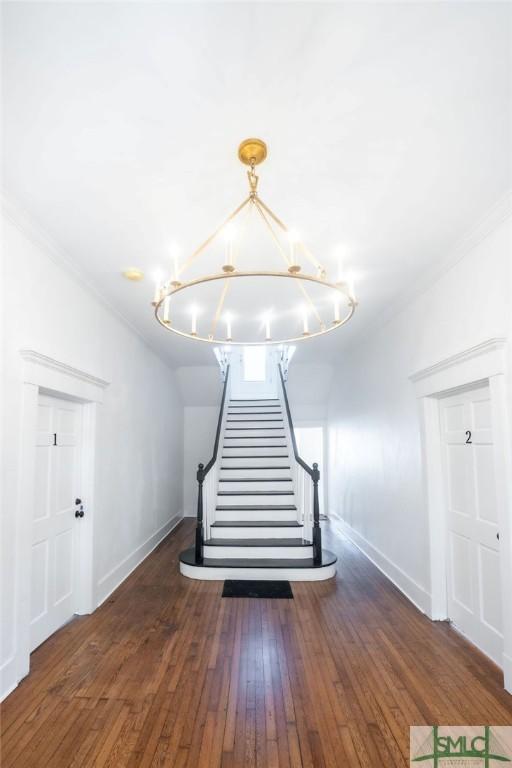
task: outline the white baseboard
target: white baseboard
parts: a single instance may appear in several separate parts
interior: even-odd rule
[[[97,607],[103,603],[131,573],[158,545],[176,526],[183,518],[180,513],[166,523],[122,561],[98,581],[96,588],[95,605]]]
[[[358,548],[422,613],[430,615],[431,598],[429,593],[379,550],[375,547],[345,521],[331,511],[330,517],[334,525],[338,527],[341,533],[353,542]]]
[[[503,666],[504,682],[504,686],[507,691],[512,694],[512,657],[511,657],[504,653],[503,656]]]
[[[18,683],[16,672],[16,657],[13,655],[5,661],[0,668],[0,701],[2,701],[17,687]]]

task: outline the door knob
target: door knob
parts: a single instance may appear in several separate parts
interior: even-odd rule
[[[83,506],[81,506],[80,509],[75,511],[75,518],[83,518],[85,513],[84,514]]]
[[[75,503],[77,505],[81,504],[82,502],[83,501],[79,498],[76,498]]]

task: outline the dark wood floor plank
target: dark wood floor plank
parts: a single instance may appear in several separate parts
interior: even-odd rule
[[[2,767],[37,768],[44,763],[55,768],[240,768],[399,767],[408,765],[409,725],[434,723],[511,724],[512,698],[503,690],[501,671],[445,623],[431,623],[349,543],[326,532],[326,545],[339,555],[339,577],[324,583],[294,583],[294,600],[221,599],[222,582],[194,582],[179,575],[178,553],[192,543],[193,522],[186,520],[168,537],[92,616],[76,618],[32,654],[31,673],[2,705]]]

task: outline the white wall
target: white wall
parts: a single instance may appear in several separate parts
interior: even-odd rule
[[[184,435],[183,448],[184,452],[183,505],[185,515],[195,517],[197,513],[197,491],[198,487],[196,474],[199,463],[207,464],[211,457],[213,452],[220,405],[220,396],[217,406],[184,406]],[[217,367],[217,374],[219,377],[219,371]]]
[[[422,472],[418,408],[410,374],[494,337],[511,337],[512,253],[512,220],[508,219],[471,250],[433,285],[384,325],[375,329],[348,354],[344,354],[343,368],[335,379],[329,400],[329,494],[330,512],[342,518],[357,541],[425,611],[428,607],[430,584],[427,518]]]
[[[303,363],[297,361],[298,352],[289,364],[287,390],[293,422],[320,422],[326,419],[328,409],[327,406],[332,380],[334,368],[333,364]]]
[[[183,408],[174,374],[131,329],[73,276],[48,256],[50,252],[11,221],[4,220],[4,284],[3,299],[5,324],[2,379],[4,387],[2,501],[2,584],[1,661],[3,676],[1,694],[17,683],[14,656],[18,639],[15,632],[17,589],[15,574],[17,516],[20,512],[20,485],[23,481],[20,465],[20,445],[22,374],[21,348],[33,350],[111,382],[105,390],[98,423],[94,525],[94,559],[93,568],[96,602],[101,601],[167,532],[182,513],[183,445]]]

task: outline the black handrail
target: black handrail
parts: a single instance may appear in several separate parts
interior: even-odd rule
[[[281,362],[278,365],[283,394],[284,401],[290,433],[295,460],[306,472],[312,478],[313,486],[313,558],[314,564],[318,565],[322,563],[322,549],[320,519],[319,500],[318,485],[320,477],[320,473],[317,462],[311,467],[300,457],[297,446],[294,427],[289,404],[285,382]]]
[[[229,363],[226,368],[222,397],[219,413],[213,454],[210,460],[206,465],[199,463],[197,472],[198,490],[197,517],[195,543],[195,560],[196,564],[201,564],[203,560],[204,532],[203,521],[203,484],[206,477],[217,460],[218,448],[220,440],[220,435],[223,418],[226,395],[230,368]]]

